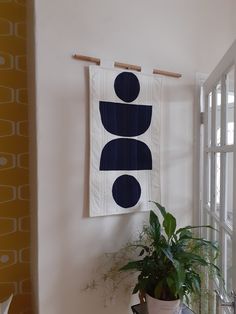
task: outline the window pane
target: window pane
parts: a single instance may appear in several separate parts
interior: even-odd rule
[[[211,241],[212,236],[211,229],[210,228],[206,228],[205,232],[206,234],[206,239],[209,241]],[[207,214],[207,222],[206,220],[207,225],[211,225],[211,218],[209,214]]]
[[[221,168],[221,164],[220,153],[216,153],[215,156],[215,211],[218,216],[219,216],[220,212],[220,187],[221,183],[220,182],[221,178],[220,176]]]
[[[207,108],[208,112],[208,141],[207,139],[208,147],[212,146],[211,145],[211,129],[212,113],[212,93],[210,93],[208,97],[208,110]]]
[[[216,89],[216,135],[215,133],[216,139],[216,145],[219,146],[221,142],[221,84],[218,84],[217,88]]]
[[[211,153],[208,153],[207,156],[207,172],[208,170],[207,177],[207,192],[206,190],[207,195],[206,202],[207,200],[207,204],[210,208],[211,202],[211,192],[210,194],[211,188]]]
[[[215,230],[212,230],[213,236],[213,241],[217,242],[218,246],[219,244],[219,232],[220,228],[218,223],[216,221],[215,223],[214,221],[213,226]],[[220,256],[218,256],[216,262],[215,260],[215,264],[219,267],[220,267]]]
[[[227,76],[226,84],[227,88],[227,95],[226,114],[226,142],[229,146],[230,145],[234,144],[234,66],[230,71]]]
[[[228,293],[230,293],[233,289],[232,281],[233,275],[232,255],[232,241],[231,237],[227,234],[226,235],[226,279],[226,288]]]
[[[226,308],[222,310],[223,311],[219,313],[226,314],[234,314],[234,312],[233,308],[229,308],[231,307],[227,308]]]
[[[231,227],[233,224],[233,154],[231,151],[230,153],[226,153],[226,169],[225,176],[226,174],[225,181],[225,205],[226,217],[226,221]]]

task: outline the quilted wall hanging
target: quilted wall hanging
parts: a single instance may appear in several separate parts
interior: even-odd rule
[[[97,66],[90,66],[89,70],[90,78],[90,216],[99,216],[128,213],[147,210],[149,200],[160,200],[160,155],[159,151],[160,141],[160,105],[161,81],[158,77],[130,71],[120,71],[113,69],[108,69]]]

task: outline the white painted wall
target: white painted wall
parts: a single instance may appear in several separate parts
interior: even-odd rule
[[[234,35],[236,38],[236,21],[235,17],[236,9],[236,1],[234,1],[234,3],[231,13],[232,17],[231,18],[234,22],[234,26],[233,24],[234,30]]]
[[[36,83],[38,202],[38,240],[39,314],[129,314],[130,310],[126,301],[119,299],[114,304],[105,308],[97,290],[89,294],[81,293],[80,288],[92,278],[91,273],[96,267],[96,258],[104,252],[118,249],[123,244],[135,233],[146,214],[138,214],[88,219],[88,163],[89,157],[88,100],[88,77],[87,64],[72,59],[71,55],[76,52],[106,59],[144,65],[148,69],[155,67],[184,73],[182,80],[164,79],[162,130],[162,203],[177,215],[183,225],[192,221],[193,183],[193,112],[195,71],[210,72],[234,39],[233,18],[231,12],[233,8],[233,0],[135,0],[125,1],[103,0],[97,1],[93,0],[35,0],[36,24]]]

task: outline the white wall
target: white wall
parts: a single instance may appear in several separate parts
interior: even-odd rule
[[[231,13],[232,18],[231,16],[231,18],[234,22],[233,26],[234,30],[234,35],[236,38],[236,21],[235,17],[236,9],[236,1],[234,1],[234,3]]]
[[[127,303],[120,299],[114,304],[105,308],[97,290],[89,294],[80,292],[81,287],[92,278],[91,272],[96,268],[96,258],[106,251],[116,250],[134,234],[146,214],[138,214],[88,219],[88,162],[89,158],[88,99],[88,75],[87,64],[72,59],[71,55],[76,52],[106,59],[142,65],[149,69],[154,67],[184,73],[181,80],[164,79],[162,134],[162,169],[162,202],[181,219],[181,224],[190,223],[192,218],[193,183],[193,112],[195,71],[209,72],[234,40],[233,18],[232,14],[233,0],[129,0],[102,0],[98,1],[66,0],[35,0],[36,24],[36,106],[37,116],[38,230],[39,314],[46,314],[122,314],[129,314],[130,310]]]

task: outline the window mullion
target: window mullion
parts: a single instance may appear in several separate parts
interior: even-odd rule
[[[215,157],[216,155],[214,151],[211,154],[211,167],[210,174],[211,178],[210,197],[210,207],[211,211],[215,212],[216,211],[215,202],[216,195],[215,194],[215,180],[216,182],[215,175]],[[214,88],[214,89],[212,92],[212,102],[211,121],[211,148],[215,148],[216,146],[216,135],[215,137],[216,129],[216,88]]]
[[[221,151],[220,156],[220,220],[221,222],[225,222],[226,218],[225,197],[225,188],[226,172],[225,174],[226,168],[226,153]],[[224,146],[226,143],[226,96],[227,98],[226,91],[226,75],[223,75],[221,79],[221,130],[221,134],[220,138],[221,138],[220,146]],[[219,237],[220,235],[221,253],[221,265],[224,277],[226,278],[226,271],[227,264],[226,260],[227,256],[226,251],[226,241],[225,230],[221,225],[220,227],[220,232]]]
[[[232,270],[233,276],[233,288],[236,292],[236,193],[233,193],[233,238],[233,242],[232,244],[234,249],[233,250],[233,272]],[[236,58],[235,56],[234,65],[234,142],[233,147],[234,145],[234,150],[233,155],[234,153],[233,159],[234,157],[233,166],[233,191],[236,191],[236,110],[235,106],[236,94]]]
[[[203,175],[204,173],[203,184],[203,204],[201,214],[201,224],[205,224],[206,220],[206,213],[204,209],[206,205],[208,202],[208,194],[210,193],[208,184],[209,180],[209,172],[208,153],[207,154],[208,146],[208,127],[209,121],[208,121],[209,101],[209,95],[204,94],[204,143],[203,145],[204,149],[204,159],[203,163],[204,167]],[[206,237],[206,230],[202,229],[201,228],[202,236]]]

